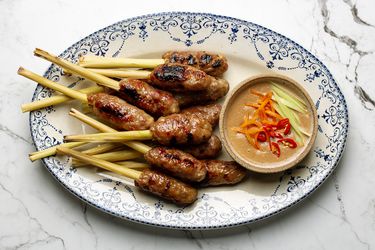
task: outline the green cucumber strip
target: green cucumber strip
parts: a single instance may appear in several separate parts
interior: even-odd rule
[[[272,86],[276,87],[278,89],[282,92],[283,92],[294,99],[302,105],[307,107],[307,106],[304,100],[302,99],[298,96],[281,86],[281,85],[271,81]]]
[[[286,106],[301,113],[306,113],[306,110],[304,109],[302,109],[298,106],[297,106],[293,103],[283,98],[278,95],[279,99],[277,101],[275,97],[277,95],[276,92],[273,92],[273,95],[272,100],[276,102],[280,102],[284,104]]]
[[[295,129],[293,127],[292,130],[293,131],[295,136],[295,140],[297,143],[298,144],[302,146],[304,145],[304,141],[303,137],[301,137],[297,134]]]
[[[293,109],[302,113],[306,113],[307,112],[306,105],[305,103],[301,103],[299,99],[295,98],[295,96],[294,95],[284,91],[285,90],[280,89],[280,87],[275,85],[276,84],[272,84],[272,90],[275,92],[273,93],[279,95],[283,101],[284,103],[284,105],[286,105]]]
[[[300,125],[301,125],[300,120],[296,113],[295,112],[291,112],[291,114],[292,114],[294,118],[291,119],[295,119],[296,124],[297,124],[299,129],[302,134],[308,137],[312,136],[311,135],[311,133],[307,132],[303,129],[302,128]],[[281,116],[285,117],[289,118],[288,117],[278,106],[277,102],[274,98],[273,96],[273,99],[276,103],[275,102],[273,106],[274,108]]]
[[[283,98],[275,92],[273,92],[273,97],[274,101],[279,102],[288,107],[301,113],[306,113],[307,111],[306,109],[302,108],[302,109],[298,106],[297,106],[293,103],[289,101],[288,100]]]
[[[295,113],[297,112],[293,112],[291,109],[291,113],[293,116],[300,129],[301,130],[302,130],[300,126],[301,124],[300,120],[297,114]]]
[[[301,137],[299,138],[303,138],[303,134],[301,133],[301,129],[294,117],[293,112],[287,107],[281,103],[277,103],[279,104],[274,104],[280,106],[278,107],[285,116],[283,115],[285,117],[289,118],[289,121],[291,125],[295,132],[296,136],[296,138]],[[276,111],[278,110],[275,107]],[[303,141],[302,144],[303,146]]]

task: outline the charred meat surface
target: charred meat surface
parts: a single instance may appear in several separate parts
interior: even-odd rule
[[[211,83],[212,78],[204,72],[200,70],[190,66],[179,64],[164,64],[156,67],[152,72],[150,76],[150,84],[159,88],[164,89],[170,91],[201,91],[207,89]]]
[[[184,151],[190,154],[196,158],[199,159],[211,159],[217,157],[220,153],[222,149],[222,145],[220,140],[216,135],[212,135],[208,141],[202,144],[194,146],[188,146],[181,148]]]
[[[210,160],[208,160],[204,162],[206,163],[207,175],[206,179],[202,183],[203,186],[210,186],[227,185],[239,183],[241,181],[242,181],[247,174],[247,170],[235,162],[233,161]]]
[[[212,79],[211,83],[206,90],[197,92],[195,93],[176,93],[175,96],[181,108],[182,107],[188,107],[194,105],[199,105],[208,103],[213,102],[223,97],[228,93],[229,89],[229,84],[225,79],[221,79],[212,77]]]
[[[118,92],[118,96],[128,102],[142,109],[155,117],[165,116],[171,114],[179,112],[179,106],[177,101],[171,93],[162,90],[156,89],[151,86],[145,82],[140,80],[134,79],[124,79],[120,81],[120,89]]]
[[[181,114],[190,115],[196,115],[201,118],[207,120],[213,127],[217,125],[219,121],[221,106],[220,104],[209,104],[211,105],[200,106],[196,106],[181,110]]]
[[[129,104],[123,100],[118,97],[114,96],[104,93],[99,93],[95,94],[88,95],[88,99],[89,105],[93,107],[93,112],[100,118],[110,123],[118,128],[122,130],[144,130],[149,129],[154,122],[153,118],[142,110],[134,106]]]
[[[203,51],[170,51],[163,54],[162,58],[166,60],[166,62],[183,64],[195,67],[200,69],[208,74],[213,76],[217,76],[221,75],[228,69],[228,65],[227,60],[224,56]]]
[[[152,170],[147,169],[142,172],[141,177],[135,180],[135,185],[145,191],[149,192],[180,205],[188,205],[194,202],[197,198],[198,193],[196,189],[178,180],[168,176],[160,172]]]
[[[173,114],[165,117],[161,117],[152,125],[150,129],[153,135],[154,139],[163,145],[176,145],[191,144],[195,145],[203,143],[207,141],[211,137],[212,133],[212,127],[210,123],[206,120],[199,117],[195,115]]]
[[[153,166],[166,171],[172,175],[180,179],[195,182],[199,182],[203,180],[206,176],[206,167],[204,163],[198,160],[191,155],[180,150],[163,147],[154,147],[145,154],[144,156],[147,162]]]

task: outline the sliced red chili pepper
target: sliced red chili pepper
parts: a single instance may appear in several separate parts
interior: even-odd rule
[[[277,129],[281,129],[285,128],[286,124],[290,123],[289,122],[289,119],[287,118],[283,118],[285,119],[282,119],[278,122],[277,127]]]
[[[271,131],[268,131],[270,137],[273,138],[275,137],[275,132],[273,130],[269,130]]]
[[[283,118],[285,119],[280,120],[277,125],[277,129],[284,129],[284,135],[285,135],[289,134],[291,129],[291,125],[288,118]]]
[[[287,124],[286,124],[284,132],[284,135],[288,135],[290,132],[291,128],[291,124],[289,123]]]
[[[280,157],[280,148],[278,144],[274,142],[271,143],[272,147],[271,150],[273,154],[274,154],[278,157]]]
[[[297,146],[297,144],[293,139],[289,138],[284,138],[279,140],[276,142],[281,143],[289,147],[290,148],[296,148]]]
[[[264,131],[260,131],[257,137],[257,140],[261,142],[265,142],[267,140],[266,135]]]
[[[277,139],[282,139],[283,137],[280,133],[276,132],[274,132],[274,137],[279,138]]]

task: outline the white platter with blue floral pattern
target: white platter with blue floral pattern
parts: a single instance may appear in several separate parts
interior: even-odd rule
[[[205,188],[200,190],[198,200],[192,206],[180,207],[142,192],[135,188],[132,181],[122,177],[104,172],[98,172],[93,168],[71,168],[69,159],[65,157],[50,157],[43,159],[44,164],[57,181],[77,197],[100,210],[125,219],[150,225],[172,228],[189,229],[201,229],[224,228],[249,223],[272,216],[292,206],[309,195],[323,183],[337,165],[344,150],[348,131],[348,113],[346,103],[343,95],[326,66],[313,55],[295,42],[273,31],[253,23],[233,18],[203,13],[191,13],[174,12],[147,15],[124,20],[100,30],[77,42],[62,53],[60,57],[74,61],[82,54],[116,57],[160,58],[163,52],[170,50],[205,50],[224,54],[229,59],[229,69],[224,76],[230,83],[231,87],[252,75],[271,72],[288,76],[303,85],[314,101],[318,114],[318,133],[316,141],[309,155],[297,167],[279,174],[267,175],[251,174],[247,180],[235,186]],[[68,115],[70,107],[80,107],[76,102],[65,104],[30,113],[30,129],[36,148],[41,150],[63,142],[63,135],[87,132],[89,128]],[[80,78],[63,76],[60,68],[52,65],[45,73],[45,77],[74,88],[88,83]],[[38,85],[32,99],[37,100],[49,97],[53,92]],[[227,154],[223,153],[221,159],[230,159]]]

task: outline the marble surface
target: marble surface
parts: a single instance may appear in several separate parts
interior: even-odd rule
[[[362,0],[326,0],[238,1],[212,1],[206,0],[183,2],[170,0],[129,2],[123,1],[52,1],[0,0],[0,49],[2,53],[0,60],[0,155],[0,249],[201,249],[375,249],[375,161],[373,157],[375,153],[375,89],[374,85],[375,57],[375,17],[373,13],[375,2]],[[20,104],[30,101],[35,86],[15,74],[20,64],[37,72],[44,72],[49,63],[34,58],[32,52],[35,46],[59,53],[76,41],[98,29],[132,16],[173,10],[178,11],[201,11],[237,17],[263,25],[289,37],[307,48],[326,64],[333,74],[347,99],[350,117],[350,130],[346,151],[337,169],[325,184],[303,202],[284,213],[261,222],[230,229],[210,231],[190,231],[161,229],[137,224],[117,219],[85,205],[62,188],[39,162],[31,163],[26,155],[33,150],[28,124],[28,114],[21,114]]]

